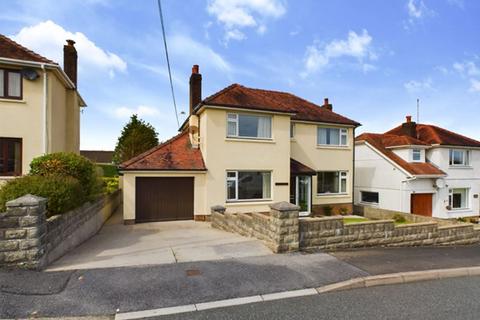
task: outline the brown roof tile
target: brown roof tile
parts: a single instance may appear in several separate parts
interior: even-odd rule
[[[185,131],[165,142],[119,165],[121,170],[183,170],[202,171],[206,170],[202,154],[199,148],[192,148],[189,139],[188,132]]]
[[[314,175],[316,174],[316,171],[315,170],[300,162],[296,160],[291,158],[290,161],[290,172],[294,174]]]
[[[383,134],[363,133],[356,138],[356,141],[366,141],[376,149],[412,175],[445,175],[445,173],[431,163],[425,162],[408,162],[406,161],[389,149],[387,149],[386,145],[391,145],[392,141],[399,140],[399,136],[397,136],[390,134]]]
[[[0,35],[0,57],[5,58],[21,60],[39,62],[43,63],[58,64],[22,46],[11,39],[1,34]]]
[[[232,107],[255,110],[271,111],[289,113],[293,113],[292,119],[297,120],[352,125],[356,126],[360,125],[358,122],[354,121],[332,111],[289,93],[276,91],[248,88],[238,84],[233,84],[204,99],[200,105],[208,105]]]

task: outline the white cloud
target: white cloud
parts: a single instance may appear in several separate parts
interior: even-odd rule
[[[471,79],[470,82],[471,85],[470,90],[472,92],[480,92],[480,81],[475,79]]]
[[[438,71],[443,74],[445,75],[449,74],[449,72],[448,68],[447,68],[443,66],[437,66],[433,69],[437,71]]]
[[[472,76],[476,76],[480,75],[480,68],[472,61],[466,61],[462,63],[456,61],[453,65],[454,70],[455,70],[461,74],[464,75]]]
[[[430,16],[434,16],[435,12],[431,9],[426,6],[423,0],[408,0],[406,5],[406,9],[409,17],[407,21],[404,21],[404,29],[408,29],[423,19]]]
[[[432,84],[432,79],[428,78],[420,81],[413,80],[409,81],[404,84],[405,89],[410,93],[415,93],[422,92],[427,90],[431,90],[433,89]]]
[[[344,57],[356,58],[361,64],[364,71],[371,71],[375,67],[371,64],[361,62],[366,61],[372,61],[378,59],[372,47],[372,42],[373,38],[369,35],[367,30],[363,30],[361,34],[351,31],[350,31],[346,40],[334,40],[329,43],[322,45],[317,42],[307,47],[304,63],[305,65],[305,71],[301,74],[304,76],[322,69],[328,66],[333,59]]]
[[[159,115],[159,111],[155,108],[150,106],[140,105],[139,106],[133,107],[127,107],[125,106],[119,107],[113,110],[113,114],[118,118],[129,118],[131,115],[136,114],[140,117],[158,116]]]
[[[216,18],[218,22],[224,26],[225,30],[225,42],[231,39],[236,40],[242,40],[246,38],[246,35],[240,36],[238,35],[243,34],[239,29],[257,27],[257,31],[260,35],[266,32],[266,27],[263,21],[269,18],[277,19],[285,14],[286,10],[285,3],[281,0],[209,0],[207,7],[207,12]],[[236,37],[232,37],[231,34],[236,35]]]
[[[77,43],[75,44],[79,57],[79,70],[87,71],[91,70],[95,72],[99,70],[104,71],[112,77],[117,72],[125,72],[127,68],[127,63],[117,55],[99,47],[84,34],[80,32],[71,32],[64,29],[64,28],[50,20],[48,20],[32,26],[22,28],[18,33],[12,36],[12,39],[26,47],[56,62],[63,62],[63,47],[66,39],[72,39]]]

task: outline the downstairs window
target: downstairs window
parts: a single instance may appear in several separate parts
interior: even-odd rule
[[[248,200],[267,200],[271,198],[271,171],[227,171],[227,201]]]

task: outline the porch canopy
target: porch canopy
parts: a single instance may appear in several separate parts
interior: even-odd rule
[[[315,170],[300,162],[294,159],[290,158],[290,172],[292,176],[303,175],[307,175],[311,176],[316,175],[316,171]]]

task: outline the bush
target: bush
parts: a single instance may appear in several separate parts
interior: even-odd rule
[[[102,173],[100,174],[104,177],[113,177],[111,178],[118,176],[118,171],[116,166],[115,165],[103,164],[97,164],[97,167],[101,169]]]
[[[332,215],[333,207],[331,206],[327,206],[329,205],[323,207],[323,211],[325,216],[330,216]]]
[[[393,216],[393,220],[397,223],[404,223],[406,222],[406,218],[402,215],[400,214],[396,214]]]
[[[96,172],[95,164],[86,158],[74,153],[54,153],[38,157],[33,160],[30,165],[31,168],[30,175],[41,176],[47,176],[52,175],[76,178],[84,189],[84,194],[87,196],[88,200],[93,200],[101,191],[101,183]]]
[[[33,176],[31,175],[8,181],[0,190],[0,211],[5,211],[5,206],[6,202],[18,198],[27,194],[31,194],[47,198],[47,217],[58,214],[62,214],[79,206],[87,201],[85,194],[82,189],[82,186],[78,180],[74,178],[55,175],[41,176]]]
[[[341,207],[340,210],[340,214],[343,216],[348,214],[349,213],[349,209],[346,207]]]
[[[119,189],[119,178],[117,177],[112,177],[114,178],[108,177],[104,177],[102,178],[103,182],[103,187],[104,193],[109,194],[113,193],[114,192]]]

